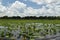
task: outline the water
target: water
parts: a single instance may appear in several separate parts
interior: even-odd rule
[[[60,40],[60,24],[49,24],[37,23],[27,23],[25,24],[21,25],[23,24],[16,25],[12,25],[9,27],[0,26],[0,36],[1,38],[3,34],[3,37],[10,38],[11,38],[11,37],[16,39],[17,40],[22,40],[24,35],[27,36],[27,38],[26,40],[28,39],[28,37],[30,37],[29,40],[31,38],[32,40],[32,38],[36,40],[45,40],[43,39],[48,40]]]

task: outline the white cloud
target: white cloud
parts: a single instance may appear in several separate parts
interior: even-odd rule
[[[38,4],[42,4],[43,2],[43,0],[29,0]]]
[[[59,1],[55,0],[57,1],[53,1],[49,0],[50,1],[46,0],[44,1],[42,0],[32,0],[37,2],[35,3],[38,3],[40,6],[40,3],[44,3],[42,4],[46,3],[46,6],[41,7],[43,8],[35,9],[31,7],[27,7],[27,5],[21,2],[17,1],[14,2],[11,6],[7,7],[3,6],[0,2],[0,16],[5,16],[3,15],[12,16],[22,16],[20,17],[29,16],[60,16],[60,0]],[[48,8],[49,9],[46,8],[47,6]]]
[[[5,15],[6,9],[7,11],[6,7],[4,7],[0,2],[0,17]]]
[[[8,9],[7,11],[8,11],[6,15],[11,16],[22,16],[23,14],[23,13],[19,11],[23,11],[25,8],[26,6],[27,5],[18,1],[17,1],[11,5]]]
[[[49,3],[47,4],[52,3],[57,1],[55,0],[30,0],[28,1],[34,2],[38,4],[42,4],[44,2],[45,3]]]

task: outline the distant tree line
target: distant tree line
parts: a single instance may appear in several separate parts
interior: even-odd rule
[[[17,16],[7,17],[9,16],[2,16],[4,17],[0,17],[0,19],[50,19],[48,20],[52,19],[50,20],[59,19],[60,21],[60,16],[38,16],[40,17],[32,16],[27,16],[23,17]]]

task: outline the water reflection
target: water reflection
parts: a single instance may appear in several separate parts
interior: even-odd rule
[[[24,35],[26,38],[27,36],[26,40],[28,39],[28,40],[32,39],[39,40],[47,39],[46,40],[52,39],[51,40],[53,39],[60,40],[60,24],[49,24],[37,23],[25,23],[27,24],[22,24],[16,25],[12,24],[14,25],[10,24],[11,25],[7,27],[3,26],[0,26],[0,37],[15,38],[13,39],[19,40],[23,40]]]

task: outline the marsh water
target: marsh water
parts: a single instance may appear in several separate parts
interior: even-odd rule
[[[20,25],[11,24],[8,26],[0,26],[0,37],[7,38],[14,38],[16,40],[23,40],[24,35],[26,38],[26,40],[60,40],[60,24],[50,24],[38,23],[26,23],[24,24],[18,24]]]

